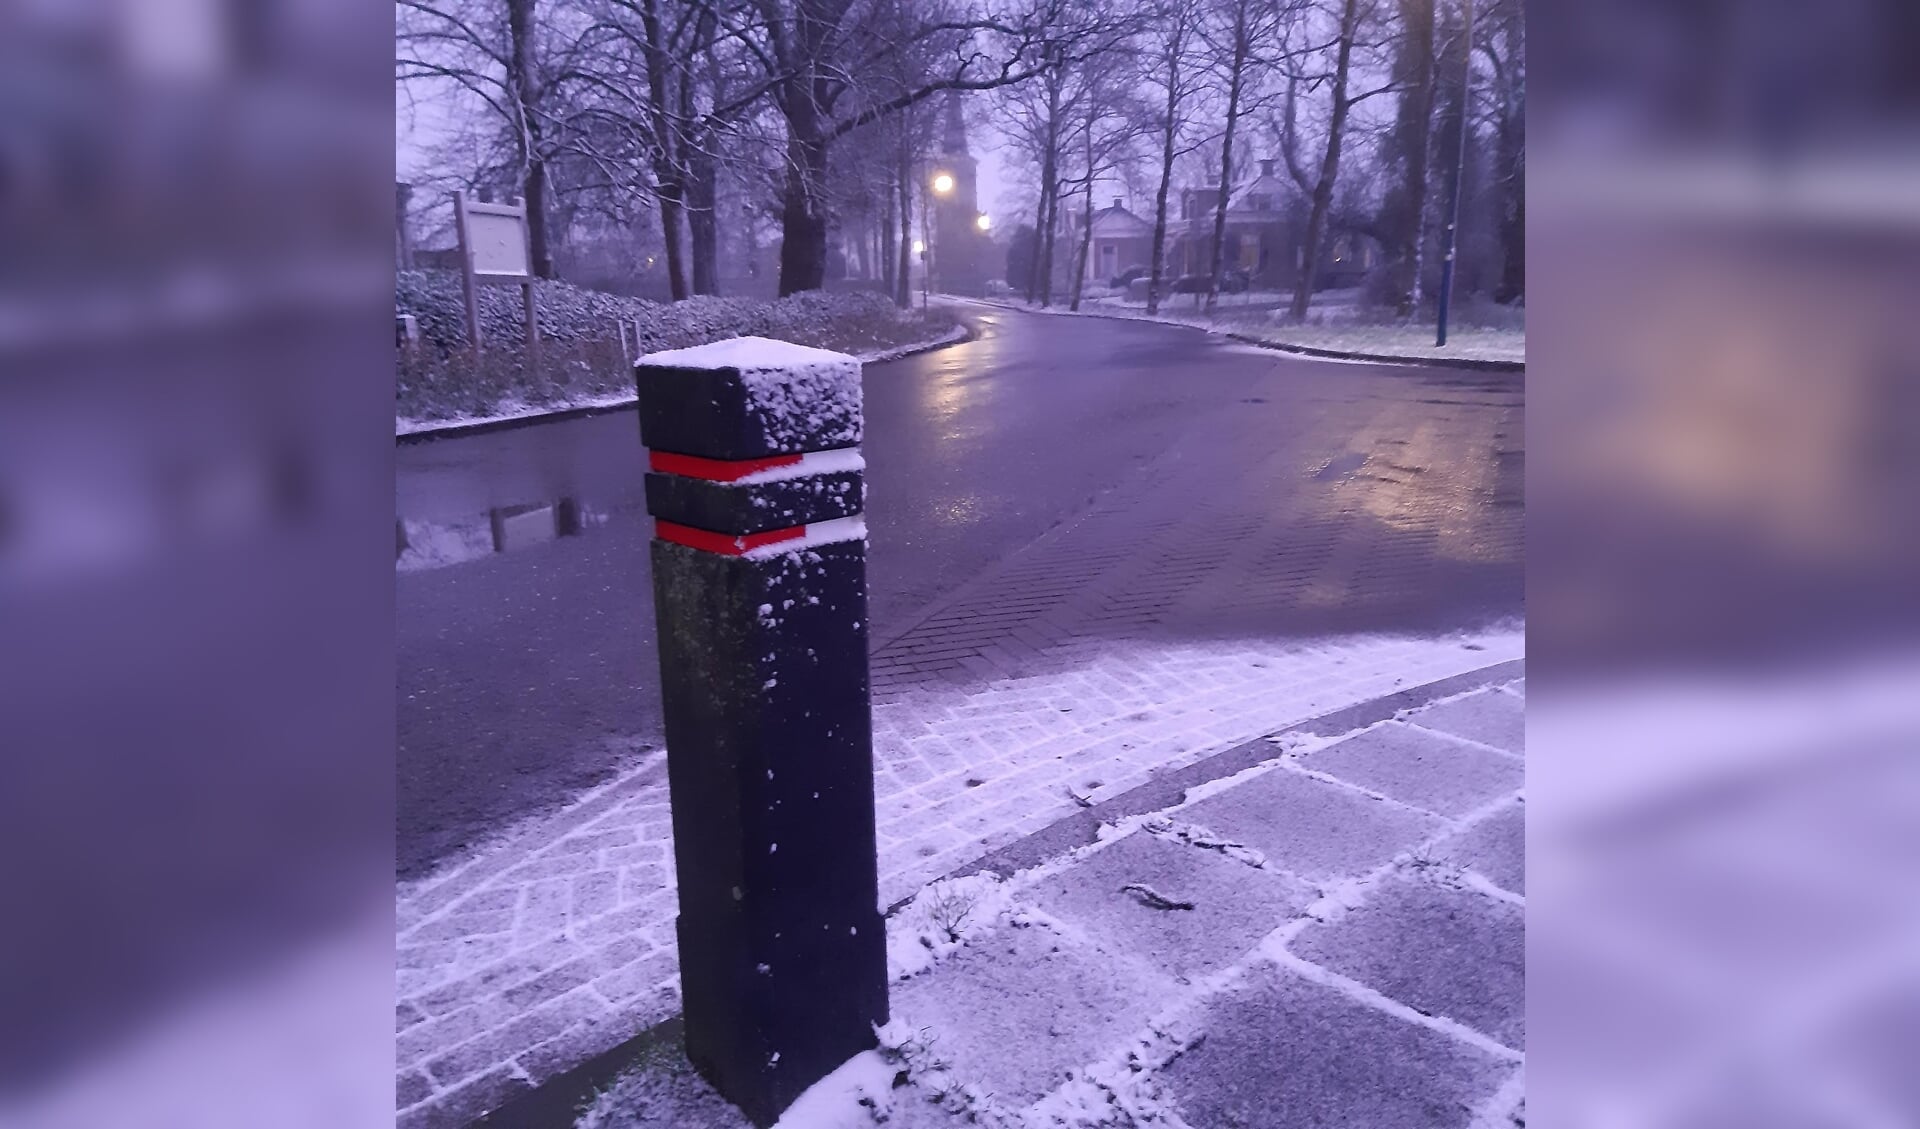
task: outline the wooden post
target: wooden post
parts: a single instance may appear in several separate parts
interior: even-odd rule
[[[482,334],[478,312],[472,248],[470,242],[467,221],[467,198],[464,190],[456,190],[454,200],[464,300],[469,338],[469,345],[477,362],[482,343]]]

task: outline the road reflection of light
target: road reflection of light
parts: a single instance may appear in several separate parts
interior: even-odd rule
[[[1362,435],[1355,441],[1369,443],[1374,452],[1357,472],[1343,481],[1337,495],[1399,533],[1434,533],[1436,554],[1453,560],[1487,562],[1513,559],[1518,550],[1518,539],[1501,536],[1497,527],[1507,519],[1499,508],[1499,451],[1507,441],[1491,439],[1500,417],[1489,413],[1485,422],[1470,429],[1486,436],[1460,434],[1465,429],[1448,420],[1422,422],[1409,433]],[[1404,446],[1388,446],[1383,440],[1403,437]]]
[[[974,494],[965,494],[946,499],[936,504],[935,511],[937,519],[941,524],[961,526],[975,524],[985,516],[986,511],[981,498]]]

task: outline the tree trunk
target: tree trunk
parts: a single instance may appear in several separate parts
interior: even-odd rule
[[[536,158],[528,162],[524,190],[532,271],[537,277],[551,279],[557,277],[551,253],[546,202],[548,196],[546,161]]]
[[[816,98],[820,84],[818,77],[805,71],[789,80],[780,102],[788,131],[786,171],[782,194],[782,238],[779,297],[824,287],[828,247],[827,176],[829,139],[826,132],[826,122]]]
[[[889,182],[886,186],[885,201],[880,219],[878,235],[879,241],[879,255],[885,292],[899,304],[900,299],[897,281],[894,246],[895,226],[895,186]]]
[[[1167,95],[1164,118],[1162,124],[1162,144],[1160,176],[1156,192],[1155,213],[1146,311],[1150,316],[1158,313],[1162,279],[1164,274],[1168,203],[1178,129],[1180,66],[1185,30],[1184,13],[1176,13],[1175,18],[1182,21],[1174,30],[1168,46]]]
[[[544,155],[541,150],[541,126],[535,109],[536,89],[533,73],[535,45],[535,0],[509,0],[507,9],[510,43],[507,80],[517,114],[520,135],[517,140],[524,172],[523,193],[527,214],[532,273],[541,278],[554,278],[546,214],[547,173]]]
[[[714,140],[709,130],[676,126],[678,154],[684,167],[691,257],[691,289],[694,294],[718,295],[717,272],[718,244],[716,162],[710,147]],[[683,60],[678,68],[677,115],[679,123],[693,122],[698,116],[694,69]],[[706,12],[698,19],[688,51],[692,58],[708,58],[718,22],[712,12]]]
[[[911,307],[912,245],[912,163],[908,128],[903,121],[897,185],[899,196],[899,213],[898,264],[895,297],[897,306],[904,309]]]
[[[1304,261],[1289,312],[1296,321],[1305,318],[1317,278],[1318,266],[1340,160],[1344,131],[1351,106],[1347,94],[1352,50],[1355,34],[1357,0],[1344,0],[1332,90],[1332,99],[1327,142],[1318,177],[1313,189],[1304,250]]]
[[[687,297],[681,235],[683,186],[677,165],[679,156],[678,131],[669,121],[669,72],[673,64],[663,36],[655,0],[646,0],[641,9],[650,114],[655,146],[652,163],[667,265],[670,298],[675,302]]]
[[[719,293],[717,281],[718,240],[716,206],[717,200],[715,163],[711,154],[704,152],[698,144],[687,148],[687,205],[692,270],[691,289],[694,294],[715,295]]]
[[[655,191],[658,201],[671,300],[678,301],[689,296],[686,281],[682,232],[683,209],[681,197],[682,187],[676,182],[656,183]]]
[[[1236,7],[1225,123],[1223,137],[1219,191],[1216,203],[1212,247],[1212,266],[1205,302],[1206,311],[1211,314],[1215,309],[1225,270],[1224,240],[1233,169],[1232,159],[1250,48],[1247,5],[1243,2]]]
[[[1058,219],[1058,160],[1060,104],[1060,85],[1059,70],[1054,70],[1047,75],[1048,90],[1047,115],[1041,176],[1041,220],[1035,267],[1039,281],[1039,303],[1044,308],[1051,305],[1055,238]]]
[[[828,244],[828,219],[825,206],[827,143],[796,128],[787,148],[788,166],[783,190],[782,235],[779,296],[784,297],[799,292],[824,287]]]
[[[1036,220],[1027,268],[1025,301],[1030,304],[1036,301],[1039,291],[1039,262],[1040,232],[1046,221],[1046,206],[1044,186],[1040,193],[1040,200],[1037,206]]]
[[[1092,121],[1089,120],[1087,132],[1087,152],[1086,179],[1083,208],[1083,225],[1077,255],[1071,298],[1070,309],[1075,312],[1079,311],[1087,270],[1091,239],[1091,224],[1093,216],[1094,162],[1092,139]]]
[[[1508,88],[1496,139],[1499,167],[1502,176],[1500,233],[1502,246],[1502,271],[1495,297],[1502,304],[1525,298],[1525,174],[1523,97],[1517,82]]]
[[[1433,0],[1400,0],[1402,32],[1397,76],[1404,86],[1393,129],[1396,155],[1403,164],[1399,193],[1402,205],[1395,219],[1394,246],[1388,250],[1393,262],[1393,300],[1400,317],[1410,317],[1418,307],[1421,289],[1420,276],[1425,242],[1431,124],[1434,94],[1434,33]]]

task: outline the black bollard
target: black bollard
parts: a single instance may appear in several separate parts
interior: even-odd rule
[[[636,367],[642,437],[651,454],[645,494],[657,528],[651,545],[680,913],[677,924],[687,1055],[697,1070],[757,1125],[767,1127],[809,1086],[875,1042],[873,1026],[888,1020],[884,927],[878,901],[868,677],[859,362],[845,355],[759,338],[738,339],[642,357]]]

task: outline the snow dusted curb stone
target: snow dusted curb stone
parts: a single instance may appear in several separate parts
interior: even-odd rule
[[[396,441],[404,443],[419,442],[589,416],[634,408],[637,402],[635,392],[625,391],[613,395],[591,398],[558,407],[518,406],[493,415],[434,421],[400,419],[396,420]],[[861,365],[894,361],[971,340],[975,333],[963,323],[937,337],[887,350],[855,355]]]
[[[1523,373],[1527,370],[1525,361],[1471,358],[1433,358],[1407,355],[1349,352],[1273,341],[1204,324],[1164,317],[1104,310],[1086,310],[1074,311],[1052,308],[1037,308],[986,299],[953,297],[949,299],[1023,313],[1100,318],[1161,324],[1190,328],[1252,346],[1322,359],[1389,365],[1462,369],[1473,371]]]

